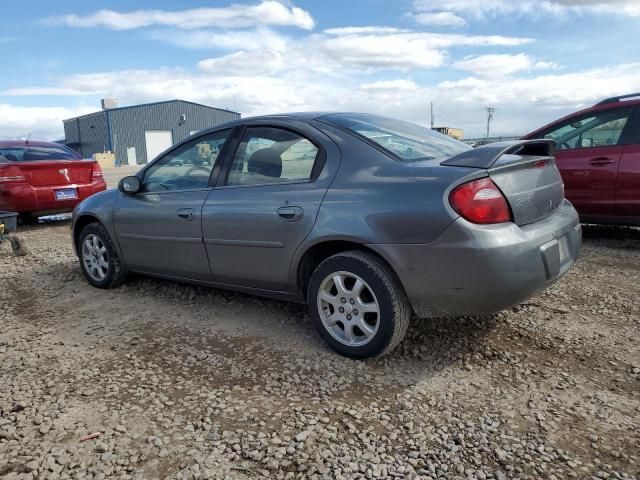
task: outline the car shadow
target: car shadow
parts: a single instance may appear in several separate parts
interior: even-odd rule
[[[601,247],[618,248],[631,249],[636,250],[640,249],[640,227],[609,226],[603,225],[583,224],[583,240],[585,244],[590,244]]]

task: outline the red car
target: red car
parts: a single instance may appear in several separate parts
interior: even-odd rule
[[[574,205],[584,223],[628,225],[640,225],[640,92],[606,99],[591,107],[569,115],[527,135],[525,139],[552,138],[557,142],[556,158],[565,186],[565,195]]]
[[[69,212],[82,200],[107,188],[100,165],[96,161],[83,159],[74,151],[61,144],[46,142],[22,141],[0,141],[0,211],[12,211],[20,213],[23,219],[27,219],[49,214]]]

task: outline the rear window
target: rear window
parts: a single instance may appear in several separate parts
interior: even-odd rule
[[[77,153],[63,145],[31,146],[24,146],[6,147],[0,146],[0,163],[31,161],[69,160],[78,160],[82,158]]]
[[[411,162],[421,160],[447,158],[472,148],[465,144],[447,136],[426,128],[411,123],[376,115],[362,114],[332,114],[321,117],[321,119],[336,126],[349,130],[371,141],[404,162]]]

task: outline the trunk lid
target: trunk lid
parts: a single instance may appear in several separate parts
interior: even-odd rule
[[[564,185],[553,156],[555,142],[546,140],[534,140],[532,141],[502,142],[467,151],[444,161],[440,165],[476,168],[486,170],[489,176],[504,195],[511,209],[514,222],[519,225],[525,225],[542,219],[550,215],[561,203],[564,198]]]
[[[33,186],[60,186],[91,183],[93,167],[95,162],[92,160],[54,160],[52,161],[23,161],[16,164],[19,167],[27,182]]]

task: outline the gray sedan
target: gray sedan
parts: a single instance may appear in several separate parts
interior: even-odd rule
[[[581,247],[581,231],[576,211],[564,197],[563,184],[554,160],[552,140],[535,140],[493,144],[476,149],[417,125],[374,115],[338,113],[306,113],[242,119],[199,133],[170,148],[134,176],[123,178],[118,189],[96,194],[80,204],[73,213],[73,239],[82,270],[90,283],[99,288],[112,288],[124,282],[129,272],[308,303],[310,315],[321,336],[337,352],[355,358],[364,358],[389,352],[404,338],[411,316],[432,317],[488,314],[512,306],[540,292],[562,276],[576,261]]]

